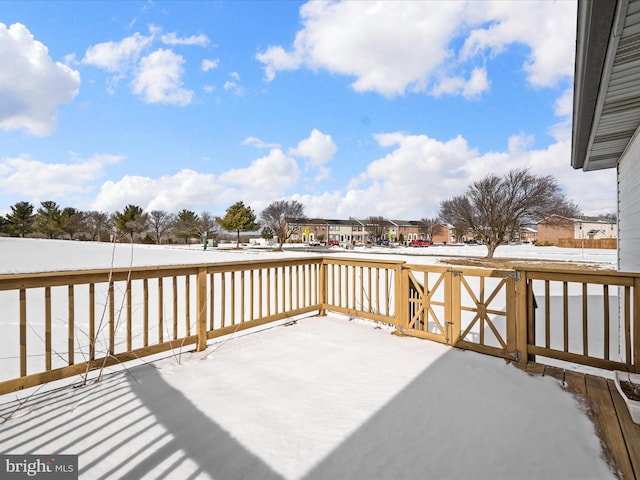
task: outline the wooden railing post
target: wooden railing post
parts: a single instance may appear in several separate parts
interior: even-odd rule
[[[408,327],[408,320],[407,316],[408,306],[408,291],[407,287],[408,281],[408,271],[403,268],[404,263],[398,263],[395,270],[394,301],[394,310],[396,333],[402,334]]]
[[[527,282],[527,276],[526,271],[521,271],[515,282],[515,301],[516,305],[515,312],[515,333],[516,349],[519,353],[518,365],[524,367],[528,362],[528,330],[529,300]]]
[[[328,267],[323,257],[322,261],[319,265],[318,293],[318,302],[320,306],[319,315],[322,316],[326,316],[327,293],[328,289],[328,280],[327,269]]]
[[[445,308],[446,336],[448,344],[454,346],[459,342],[461,333],[461,277],[462,273],[455,270],[448,270],[445,275],[445,298],[449,298],[449,302],[445,301]],[[447,295],[447,289],[449,293]]]
[[[197,340],[196,351],[200,352],[206,349],[207,345],[207,272],[206,268],[199,268],[198,271],[196,281],[196,306],[197,310],[196,319],[197,324],[196,327]]]

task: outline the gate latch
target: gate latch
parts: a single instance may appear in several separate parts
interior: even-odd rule
[[[501,352],[504,356],[505,355],[509,356],[516,360],[516,362],[520,362],[521,358],[521,352],[518,350],[511,352],[504,350]]]

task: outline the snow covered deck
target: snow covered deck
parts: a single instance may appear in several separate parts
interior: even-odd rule
[[[543,375],[557,379],[561,385],[581,400],[589,416],[593,421],[605,448],[607,456],[616,467],[622,479],[633,478],[640,478],[640,425],[634,423],[624,402],[617,390],[614,381],[600,376],[592,375],[541,364],[528,363],[526,368],[527,372],[533,375]]]
[[[414,338],[397,336],[373,323],[331,315],[311,318],[214,343],[201,353],[177,355],[108,375],[99,383],[35,394],[18,406],[11,394],[0,398],[0,416],[11,419],[0,424],[0,451],[14,453],[79,454],[80,478],[324,479],[421,478],[616,478],[604,458],[599,438],[584,408],[551,376],[531,376],[501,359]]]

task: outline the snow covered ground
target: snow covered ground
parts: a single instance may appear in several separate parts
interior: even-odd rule
[[[293,257],[326,254],[326,250],[302,245],[294,246],[283,252],[275,252],[270,248],[249,248],[235,250],[235,243],[205,250],[199,245],[186,246],[182,245],[162,246],[99,243],[95,242],[72,242],[60,240],[25,239],[0,237],[0,274],[83,269],[138,266],[188,264],[274,258]],[[353,251],[334,246],[329,249],[330,255],[397,259],[418,264],[434,264],[445,258],[468,257],[485,257],[487,247],[472,245],[439,245],[425,248],[403,246],[399,247],[356,247]],[[530,244],[500,246],[495,253],[496,258],[512,258],[586,264],[601,268],[616,268],[616,250],[548,247],[537,247]]]
[[[248,335],[235,335],[210,344],[207,350],[197,354],[165,355],[163,359],[111,372],[102,380],[79,388],[35,389],[21,393],[20,405],[15,394],[0,396],[0,452],[15,454],[79,454],[80,478],[324,479],[417,478],[616,478],[601,454],[600,440],[578,401],[551,378],[530,376],[502,360],[413,338],[392,336],[388,330],[369,322],[331,315],[301,319],[293,324],[276,326]],[[256,250],[234,251],[168,248],[0,238],[0,273],[118,266],[215,262],[311,255],[303,250],[281,253]],[[496,251],[500,256],[588,261],[606,268],[615,265],[615,251],[504,246]],[[484,247],[449,247],[393,249],[412,263],[434,263],[447,254],[484,256]],[[339,255],[386,255],[388,251],[369,249],[365,252],[335,252]]]

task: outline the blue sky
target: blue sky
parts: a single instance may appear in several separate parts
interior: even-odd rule
[[[276,199],[300,200],[308,216],[334,218],[381,216],[396,219],[416,219],[436,216],[441,201],[462,193],[472,181],[513,168],[530,168],[535,175],[554,175],[586,215],[615,212],[616,186],[615,170],[583,173],[570,168],[572,95],[577,3],[570,1],[428,2],[246,1],[90,1],[0,1],[0,213],[16,202],[53,200],[62,206],[113,212],[131,203],[147,209],[208,211],[218,215],[240,199],[258,212]]]

